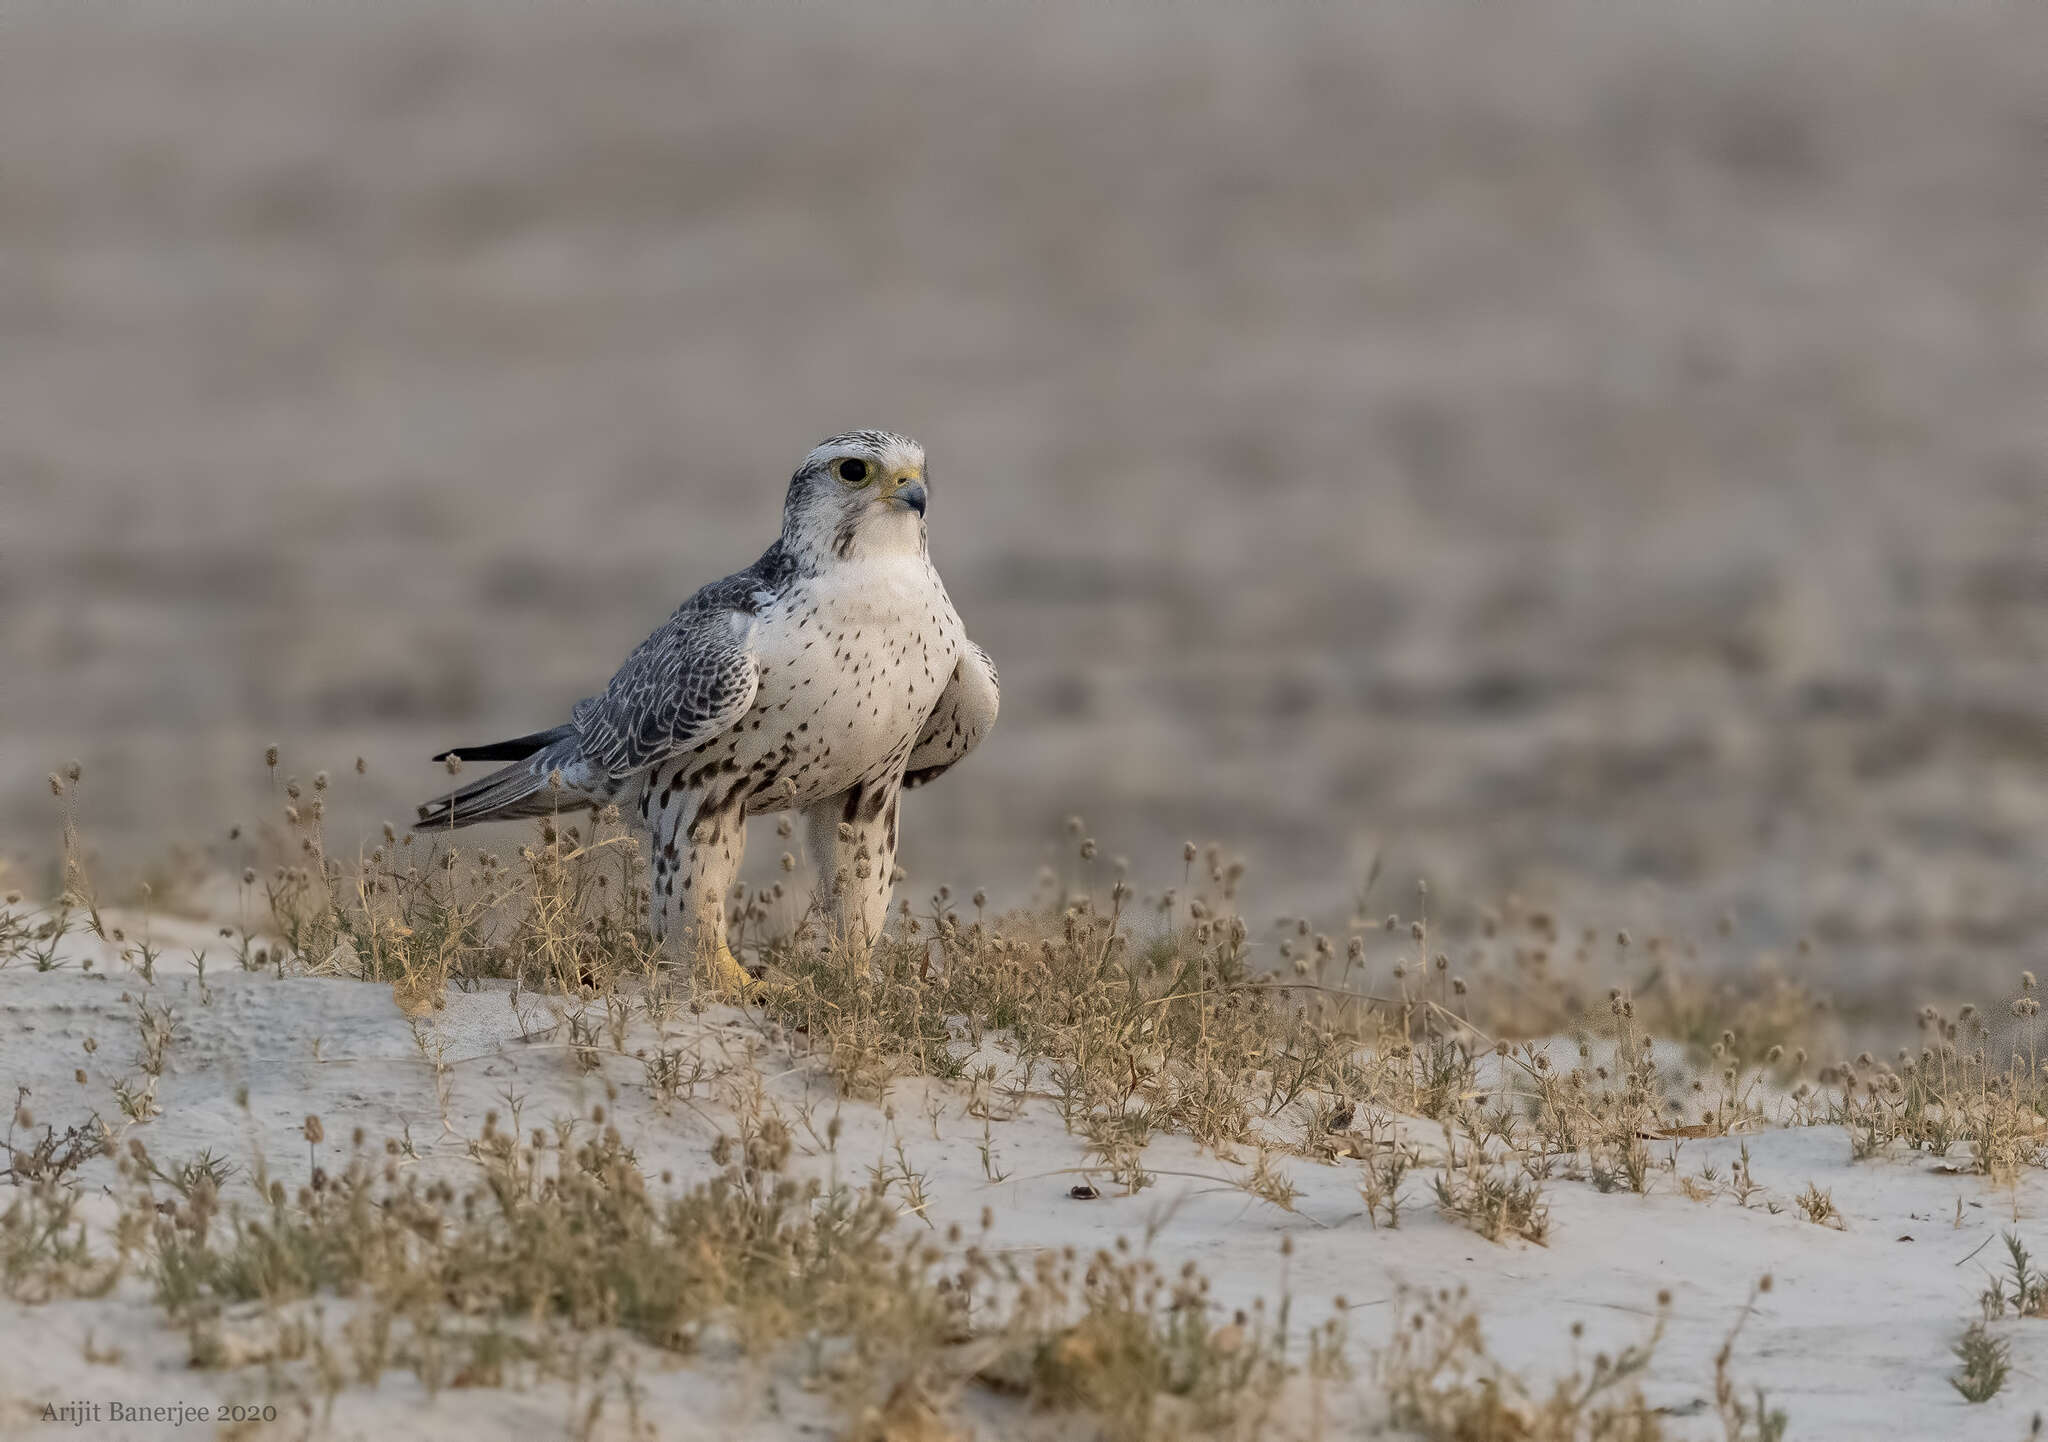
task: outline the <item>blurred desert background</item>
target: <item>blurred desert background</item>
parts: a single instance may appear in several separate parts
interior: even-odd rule
[[[81,760],[80,823],[110,885],[242,856],[227,829],[275,809],[262,747],[337,777],[327,834],[346,846],[441,786],[432,751],[552,724],[690,590],[751,560],[773,536],[786,475],[817,438],[868,423],[915,433],[931,451],[933,548],[964,617],[1005,674],[1003,723],[975,759],[907,808],[910,895],[944,882],[1022,901],[1072,813],[1150,889],[1177,882],[1186,837],[1244,855],[1251,912],[1344,918],[1378,855],[1373,911],[1406,910],[1418,876],[1454,915],[1517,892],[1608,925],[1682,930],[1819,969],[1839,998],[1998,994],[2048,943],[2048,22],[2033,5],[1169,7],[1008,9],[631,6],[64,7],[8,6],[0,37],[0,852],[40,882],[58,849],[47,771]]]

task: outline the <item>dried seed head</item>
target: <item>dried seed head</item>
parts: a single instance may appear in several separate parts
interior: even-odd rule
[[[279,763],[280,755],[279,747],[275,744],[271,744],[265,750],[265,766],[274,770]]]

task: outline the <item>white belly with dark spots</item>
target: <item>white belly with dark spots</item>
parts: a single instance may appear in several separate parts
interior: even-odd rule
[[[791,785],[756,798],[754,810],[799,807],[899,769],[950,678],[965,644],[963,627],[930,563],[920,556],[881,558],[834,568],[821,577],[800,583],[759,618],[754,644],[763,674],[753,709],[739,724],[737,739],[746,760],[766,759]]]

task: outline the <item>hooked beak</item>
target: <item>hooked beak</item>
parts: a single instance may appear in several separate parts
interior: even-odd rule
[[[921,481],[914,480],[900,486],[889,495],[887,499],[901,504],[922,516],[926,513],[928,498],[926,487]]]

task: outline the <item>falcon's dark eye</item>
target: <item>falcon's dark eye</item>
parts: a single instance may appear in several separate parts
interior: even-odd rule
[[[841,480],[853,485],[861,485],[866,483],[869,477],[869,467],[865,461],[857,458],[849,458],[838,463],[837,470]]]

